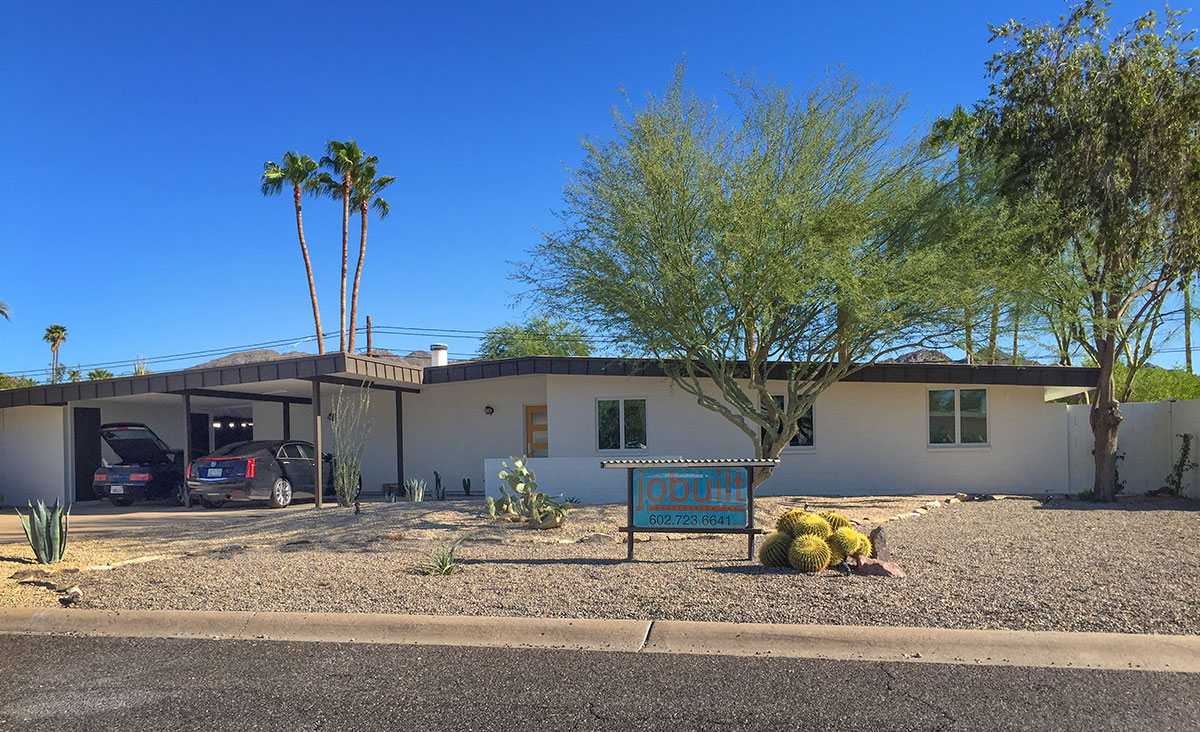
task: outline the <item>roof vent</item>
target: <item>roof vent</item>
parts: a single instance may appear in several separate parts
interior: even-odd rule
[[[443,343],[435,343],[430,345],[432,361],[431,365],[435,367],[442,366],[446,366],[448,362],[448,346]]]

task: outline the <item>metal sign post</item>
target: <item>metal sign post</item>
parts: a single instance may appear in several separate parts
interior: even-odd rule
[[[618,530],[627,534],[628,546],[627,559],[632,561],[634,553],[634,535],[638,532],[673,533],[714,533],[743,534],[747,536],[747,559],[754,560],[754,538],[763,531],[755,527],[753,486],[756,468],[777,467],[779,460],[732,459],[728,460],[635,460],[601,461],[601,468],[627,469],[627,524]]]

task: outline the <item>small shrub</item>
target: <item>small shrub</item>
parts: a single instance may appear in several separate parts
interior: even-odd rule
[[[452,542],[444,543],[435,550],[429,563],[422,567],[422,571],[427,575],[449,575],[462,571],[462,566],[455,556],[456,551],[463,539],[458,539]]]
[[[1177,435],[1181,440],[1179,457],[1173,466],[1170,474],[1166,480],[1166,492],[1174,496],[1180,496],[1183,491],[1183,479],[1184,473],[1196,468],[1198,464],[1190,459],[1192,435],[1188,433],[1182,433]]]

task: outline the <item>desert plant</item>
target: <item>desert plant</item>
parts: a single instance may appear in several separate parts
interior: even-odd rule
[[[30,545],[39,563],[46,564],[60,561],[65,553],[69,526],[70,504],[63,508],[56,499],[54,506],[47,508],[43,501],[38,500],[36,505],[29,503],[30,515],[25,516],[17,512]]]
[[[469,497],[471,494],[471,482],[470,478],[462,478],[462,486],[464,494]]]
[[[810,515],[807,511],[798,508],[786,511],[778,520],[776,526],[776,530],[788,533],[794,537],[796,534],[796,522],[803,516]]]
[[[763,542],[759,550],[758,556],[761,564],[767,567],[785,567],[790,566],[789,557],[789,550],[793,541],[793,537],[785,531],[776,531],[767,537]]]
[[[426,482],[422,479],[409,479],[405,481],[404,485],[410,501],[417,502],[423,502],[426,488]]]
[[[562,500],[562,495],[550,496],[537,490],[538,486],[535,475],[521,459],[511,458],[512,466],[502,461],[502,469],[499,474],[500,479],[506,481],[507,485],[500,485],[501,497],[494,502],[495,511],[492,515],[509,514],[528,520],[534,527],[545,529],[560,526],[564,521],[570,509],[570,499]]]
[[[806,514],[795,519],[792,532],[793,536],[798,537],[804,535],[813,535],[823,540],[828,538],[832,533],[833,529],[825,519],[815,514]]]
[[[1197,467],[1197,463],[1190,460],[1192,435],[1188,433],[1182,433],[1177,435],[1181,440],[1179,457],[1166,480],[1166,489],[1169,494],[1175,496],[1181,495],[1183,490],[1183,477],[1184,473]]]
[[[831,550],[830,565],[840,564],[848,557],[858,553],[863,535],[851,527],[842,527],[833,531],[826,541]]]
[[[831,551],[829,545],[820,537],[809,534],[798,536],[789,547],[788,557],[791,567],[803,572],[820,572],[828,566],[831,558]]]
[[[855,554],[864,557],[875,557],[875,550],[873,545],[868,536],[860,534],[860,544]]]
[[[436,471],[434,471],[435,480],[434,489],[434,493],[436,501],[444,501],[446,498],[446,490],[442,482],[440,474]]]
[[[842,528],[853,527],[853,523],[843,515],[831,510],[818,512],[818,515],[825,519],[830,525],[832,529],[836,530]]]
[[[344,387],[340,387],[338,395],[333,404],[333,417],[332,428],[334,440],[333,451],[334,456],[333,481],[339,506],[346,507],[352,506],[361,483],[362,458],[366,443],[373,426],[369,411],[370,403],[370,390],[364,382],[356,396],[346,396]]]
[[[456,550],[462,542],[462,538],[442,544],[434,551],[430,562],[421,568],[425,575],[450,575],[461,571],[462,567],[455,555]]]

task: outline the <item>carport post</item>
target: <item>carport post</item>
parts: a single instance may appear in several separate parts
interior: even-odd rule
[[[187,473],[191,460],[191,427],[190,394],[185,393],[182,395],[183,403],[183,432],[184,436],[182,457],[183,467],[183,477],[184,507],[191,508],[190,491],[187,486],[188,475]]]
[[[282,404],[282,414],[283,434],[282,436],[284,440],[291,440],[290,417],[290,402],[284,401]]]
[[[315,508],[323,508],[323,477],[324,467],[323,462],[322,429],[321,382],[314,379],[312,383],[312,404],[314,423],[314,436],[313,441],[315,453]]]

